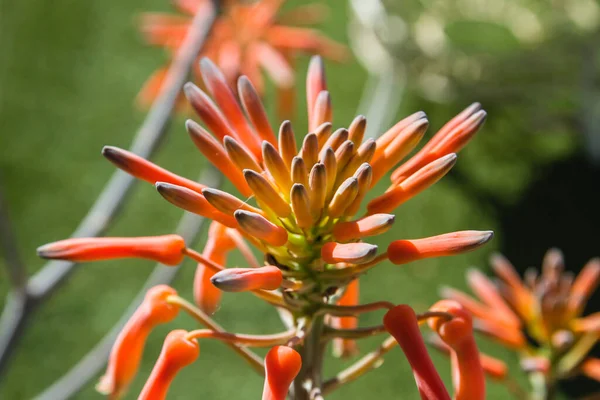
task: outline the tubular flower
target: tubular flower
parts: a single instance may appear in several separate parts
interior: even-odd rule
[[[263,391],[262,400],[285,400],[288,394],[288,390],[294,379],[300,371],[302,363],[300,354],[290,347],[284,346],[274,346],[267,354],[265,361],[265,381]]]
[[[192,338],[188,338],[188,333],[184,330],[175,330],[170,332],[166,338],[161,352],[148,380],[138,398],[138,400],[158,400],[165,399],[170,385],[178,372],[184,367],[192,363],[198,358],[200,350],[199,346],[196,340]]]
[[[523,282],[509,261],[501,255],[494,255],[491,259],[492,267],[498,279],[495,283],[478,271],[470,270],[467,274],[467,281],[477,299],[457,290],[449,288],[442,289],[442,295],[461,304],[473,317],[473,325],[475,330],[518,352],[523,370],[535,380],[541,380],[546,386],[552,386],[558,381],[580,373],[598,381],[599,375],[596,361],[587,355],[600,337],[600,314],[582,315],[586,303],[600,282],[600,259],[593,259],[586,264],[577,277],[564,270],[563,254],[558,249],[550,249],[544,257],[541,275],[532,269],[528,270]]]
[[[290,110],[295,77],[293,60],[298,53],[319,54],[340,62],[346,58],[346,49],[341,45],[325,37],[315,30],[303,27],[289,26],[289,22],[304,25],[320,22],[328,11],[326,7],[317,5],[306,5],[287,12],[280,12],[284,0],[260,0],[249,2],[230,0],[221,3],[221,14],[215,23],[204,47],[198,56],[212,58],[222,70],[230,87],[244,90],[242,86],[236,87],[237,78],[244,74],[251,78],[259,94],[263,94],[264,88],[262,74],[263,70],[280,92],[280,105],[284,108],[283,113],[287,114]],[[148,44],[164,48],[172,55],[182,44],[196,14],[207,12],[211,6],[210,0],[175,0],[174,5],[180,14],[148,13],[142,15],[140,28]],[[142,105],[149,105],[160,91],[165,79],[167,68],[161,68],[149,78],[139,95],[139,100]],[[195,77],[200,77],[199,71],[195,70]]]
[[[399,305],[388,311],[384,318],[384,325],[386,329],[396,340],[402,349],[411,366],[419,392],[423,400],[438,400],[451,399],[428,353],[419,328],[417,318],[414,311],[408,305]]]
[[[430,308],[430,315],[426,318],[429,322],[429,326],[438,334],[444,347],[451,353],[454,393],[454,400],[485,400],[485,384],[481,358],[474,340],[470,314],[457,303],[450,301],[440,301]],[[413,310],[408,305],[399,305],[388,311],[384,318],[384,325],[386,329],[396,340],[402,349],[410,364],[422,399],[427,400],[435,400],[450,399],[447,391],[429,356],[419,329],[419,321]]]
[[[167,302],[167,297],[178,295],[175,290],[165,285],[160,285],[148,290],[144,300],[131,317],[117,338],[111,352],[106,373],[101,378],[97,386],[97,390],[113,399],[118,399],[127,388],[137,372],[147,338],[150,333],[157,325],[169,322],[177,316],[179,308]]]
[[[209,314],[214,313],[218,307],[221,297],[221,291],[210,282],[215,272],[201,263],[198,263],[194,279],[194,300],[201,310]],[[202,255],[208,259],[220,265],[225,265],[227,261],[227,256],[229,252],[235,248],[235,244],[230,235],[228,228],[218,222],[214,221],[210,224],[208,236]]]
[[[207,328],[173,336],[166,343],[160,358],[142,394],[142,398],[162,398],[176,370],[194,359],[194,339],[213,339],[223,341],[261,374],[264,370],[263,361],[249,347],[289,346],[302,355],[304,364],[293,390],[302,398],[319,396],[342,382],[350,380],[363,373],[345,373],[328,383],[307,375],[321,370],[319,352],[331,339],[342,345],[341,354],[357,351],[353,340],[385,332],[384,327],[357,327],[358,315],[391,306],[386,301],[358,305],[358,278],[388,258],[394,264],[403,264],[429,257],[448,256],[476,249],[492,238],[492,231],[465,231],[418,239],[393,241],[385,251],[365,241],[393,227],[395,208],[442,177],[456,161],[456,154],[483,124],[485,113],[478,104],[472,105],[440,130],[432,139],[435,146],[426,145],[404,164],[397,166],[416,146],[428,124],[424,113],[418,112],[399,122],[377,139],[363,140],[367,121],[360,115],[345,129],[332,127],[332,103],[327,89],[322,61],[317,56],[311,60],[306,83],[309,133],[297,141],[290,121],[283,121],[276,136],[255,89],[247,78],[240,77],[238,95],[229,86],[225,74],[207,58],[200,61],[200,69],[208,94],[190,82],[185,87],[185,94],[205,126],[190,120],[185,124],[195,146],[238,189],[239,196],[199,184],[172,173],[131,153],[107,146],[102,153],[119,168],[155,186],[160,195],[177,207],[213,220],[204,251],[200,253],[186,246],[180,237],[173,235],[150,238],[94,238],[72,239],[43,246],[38,250],[42,257],[87,261],[127,257],[149,258],[171,265],[179,264],[183,257],[189,257],[199,264],[194,281],[195,306],[173,294],[166,296],[166,305],[184,310]],[[288,326],[286,331],[268,335],[237,334],[225,331],[208,315],[217,309],[221,292],[247,291],[277,308]],[[120,355],[134,350],[126,378],[105,390],[113,394],[128,383],[136,369],[145,339],[152,325],[137,313],[122,334],[113,351]],[[395,176],[386,193],[368,202],[365,215],[358,216],[375,181],[382,179],[395,168]],[[424,383],[437,374],[429,362],[419,359],[426,353],[416,349],[411,362]],[[225,268],[227,254],[235,249],[239,249],[247,264],[238,268]],[[458,351],[471,361],[475,358],[467,345],[457,349],[448,343],[452,351]],[[265,255],[262,267],[254,258],[249,243]],[[440,382],[431,385],[432,395],[446,393]],[[289,383],[282,386],[270,395],[280,399]],[[172,343],[175,349],[188,349],[187,355],[177,358],[178,350],[169,350]],[[377,354],[362,364],[367,368],[378,360]],[[396,335],[390,326],[399,326],[389,317],[385,326]],[[460,361],[460,373],[471,374]],[[290,350],[280,349],[272,353],[280,355]],[[390,346],[385,341],[381,355]],[[268,376],[271,358],[266,359]],[[455,325],[465,318],[457,315]]]
[[[454,398],[458,400],[476,400],[485,398],[485,380],[479,352],[473,336],[473,328],[471,315],[458,303],[448,300],[442,300],[430,308],[431,311],[437,311],[446,312],[454,317],[447,322],[439,318],[429,320],[429,325],[450,349],[453,369],[453,379],[455,391]]]

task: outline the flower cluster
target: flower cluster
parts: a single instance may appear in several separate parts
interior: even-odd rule
[[[600,259],[591,259],[575,278],[572,273],[564,271],[563,253],[556,249],[550,249],[544,257],[540,276],[535,269],[528,269],[523,282],[509,261],[501,255],[491,257],[491,265],[498,279],[495,283],[477,270],[467,271],[467,282],[478,299],[454,289],[446,288],[442,290],[443,297],[458,302],[473,315],[475,330],[518,353],[522,368],[530,377],[535,390],[540,391],[553,387],[559,381],[581,374],[600,381],[600,360],[587,355],[600,337],[600,312],[583,317],[584,308],[589,298],[600,282]]]
[[[206,327],[190,332],[175,330],[168,335],[160,356],[140,398],[161,400],[176,372],[199,357],[198,339],[223,340],[258,372],[266,374],[264,399],[283,399],[297,375],[293,388],[297,398],[329,390],[370,370],[381,355],[396,343],[393,338],[375,354],[359,365],[353,374],[342,374],[327,384],[316,376],[324,344],[334,339],[338,355],[357,353],[356,339],[389,331],[402,346],[413,367],[420,390],[428,400],[449,397],[429,359],[416,323],[428,321],[454,355],[456,399],[483,399],[484,388],[480,358],[473,340],[470,316],[455,302],[441,302],[419,317],[407,306],[394,307],[388,302],[358,304],[358,278],[384,260],[399,265],[430,257],[448,256],[474,250],[491,239],[491,231],[462,231],[426,238],[392,241],[383,252],[365,240],[392,228],[396,208],[443,177],[457,161],[456,153],[475,135],[487,114],[475,103],[445,125],[434,137],[405,163],[396,166],[417,147],[429,123],[423,112],[418,112],[400,121],[377,139],[364,139],[366,119],[358,115],[347,128],[332,128],[332,108],[321,58],[312,58],[307,77],[308,132],[298,144],[290,121],[284,121],[275,135],[254,85],[244,75],[237,81],[238,95],[231,89],[226,75],[208,59],[201,60],[200,69],[208,94],[190,82],[185,87],[186,96],[206,127],[188,119],[186,128],[198,150],[237,188],[242,197],[209,187],[174,174],[127,151],[113,147],[105,147],[102,154],[120,169],[154,185],[161,196],[176,206],[213,220],[203,253],[190,249],[178,235],[129,238],[73,238],[39,247],[38,254],[45,258],[90,261],[132,257],[149,259],[175,266],[187,256],[199,263],[194,282],[195,306],[180,298],[172,287],[154,286],[121,333],[112,350],[108,370],[97,388],[117,399],[135,376],[147,336],[156,325],[171,322],[182,309]],[[221,292],[248,291],[278,308],[289,329],[269,335],[253,335],[227,332],[208,316],[216,310]],[[379,309],[390,309],[382,326],[357,328],[356,316]],[[367,202],[364,216],[357,216],[370,189],[391,171],[391,183],[386,192]],[[245,268],[225,268],[227,256],[234,248],[242,252],[248,264]],[[248,347],[273,347],[264,363]],[[264,255],[264,265],[256,260],[248,242]]]
[[[318,54],[342,62],[347,56],[345,47],[325,37],[315,30],[304,27],[291,26],[291,23],[309,25],[322,21],[328,10],[324,6],[316,5],[305,5],[286,12],[279,12],[284,0],[263,0],[252,3],[236,0],[221,1],[221,12],[213,27],[211,34],[197,58],[207,57],[214,60],[223,72],[228,83],[235,88],[238,77],[244,75],[251,79],[259,94],[264,93],[263,70],[278,89],[280,114],[289,115],[293,102],[295,76],[293,67],[295,56],[300,52],[311,54]],[[141,30],[148,44],[165,48],[171,56],[180,48],[192,24],[194,16],[208,14],[213,6],[211,0],[174,0],[174,6],[182,14],[152,13],[144,13],[141,19]],[[138,96],[139,102],[143,105],[150,105],[158,94],[165,81],[167,66],[157,70],[147,81]],[[201,73],[196,67],[193,75],[200,81]]]

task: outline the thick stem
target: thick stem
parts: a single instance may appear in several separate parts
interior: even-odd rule
[[[295,380],[293,386],[293,400],[307,400],[320,398],[322,381],[322,368],[324,351],[326,343],[322,343],[322,338],[324,327],[324,318],[321,314],[315,317],[309,326],[309,330],[306,335],[303,344],[296,349],[300,354],[302,358],[302,368]]]

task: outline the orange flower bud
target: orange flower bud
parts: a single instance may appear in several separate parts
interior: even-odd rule
[[[205,312],[212,315],[216,310],[220,302],[221,296],[221,291],[214,286],[210,280],[215,273],[201,263],[198,263],[194,279],[194,298],[197,305]],[[228,254],[236,245],[229,235],[226,227],[219,223],[213,221],[209,227],[208,238],[202,254],[206,258],[220,265],[225,265]]]
[[[292,187],[290,194],[290,200],[292,205],[292,209],[296,218],[298,227],[303,228],[310,228],[313,224],[314,221],[312,216],[312,212],[310,206],[310,201],[308,193],[304,185],[295,183]]]
[[[319,145],[317,137],[315,133],[308,133],[304,138],[299,156],[304,160],[307,170],[312,168],[312,167],[318,160]]]
[[[359,242],[360,243],[354,243],[342,244],[334,242],[329,242],[324,245],[321,250],[321,257],[326,263],[333,264],[338,263],[361,264],[368,262],[375,258],[377,251],[377,246],[371,244]]]
[[[358,348],[355,340],[350,339],[336,338],[333,342],[333,352],[336,357],[349,357],[358,354]],[[359,280],[354,278],[348,285],[345,292],[339,300],[337,305],[344,306],[354,306],[359,304]],[[358,325],[358,317],[348,316],[350,317],[332,317],[332,324],[335,328],[342,329],[356,329]]]
[[[167,297],[178,295],[175,290],[165,285],[159,285],[150,289],[147,293],[144,300],[131,317],[118,336],[114,344],[110,354],[107,371],[101,378],[96,388],[99,392],[109,395],[115,399],[121,396],[135,376],[139,367],[147,337],[155,326],[169,322],[174,319],[179,311],[178,307],[167,302]]]
[[[225,175],[234,186],[245,196],[249,196],[251,192],[245,180],[241,171],[233,162],[229,157],[222,144],[195,122],[191,120],[186,120],[186,128],[192,140],[196,146],[209,161]]]
[[[285,120],[281,125],[279,131],[278,145],[279,151],[284,162],[287,168],[291,168],[292,159],[296,156],[297,152],[297,146],[295,137],[290,121]]]
[[[131,237],[127,238],[119,237],[97,238],[72,238],[47,244],[38,248],[37,252],[40,257],[48,259],[59,259],[80,262],[97,261],[124,258],[142,258],[156,261],[168,265],[174,266],[180,264],[184,257],[183,251],[186,247],[184,239],[177,235],[162,235],[164,236],[141,237]]]
[[[245,76],[241,76],[238,82],[238,92],[243,106],[259,137],[274,146],[277,144],[277,140],[269,122],[267,115],[262,103],[259,95],[249,79]]]
[[[466,144],[477,132],[484,122],[486,117],[486,112],[482,110],[480,103],[474,103],[449,122],[437,132],[434,136],[421,150],[405,163],[400,166],[393,172],[391,178],[394,183],[398,184],[419,169],[436,159],[451,153],[456,153],[463,148]]]
[[[292,186],[292,183],[289,170],[281,156],[274,145],[264,140],[262,147],[264,164],[269,173],[280,189],[284,192],[289,192]]]
[[[384,317],[384,325],[386,329],[396,340],[402,349],[411,366],[417,386],[423,400],[450,400],[450,397],[442,381],[429,356],[419,329],[417,318],[412,308],[406,305],[399,305],[388,311]]]
[[[365,116],[361,115],[355,117],[355,118],[350,125],[348,129],[349,135],[349,139],[357,145],[360,145],[363,141],[366,128],[367,121]]]
[[[148,182],[152,184],[161,181],[170,183],[185,187],[196,192],[200,192],[205,186],[194,181],[184,178],[164,169],[153,163],[131,152],[112,146],[105,146],[102,151],[102,155],[108,159],[113,164],[124,171],[137,178]]]
[[[390,212],[408,200],[415,196],[435,183],[445,176],[456,163],[457,157],[455,153],[450,154],[433,161],[417,171],[405,180],[389,189],[383,194],[375,198],[368,203],[367,207],[369,214],[380,212]]]
[[[187,338],[188,331],[183,330],[173,330],[167,336],[158,359],[151,373],[137,400],[165,400],[170,385],[178,372],[186,366],[191,364],[198,358],[200,350],[196,340]]]
[[[226,136],[235,136],[235,133],[221,112],[207,94],[191,82],[189,82],[184,85],[184,92],[187,99],[193,108],[200,117],[206,126],[220,141]]]
[[[281,271],[276,266],[265,266],[258,268],[228,268],[217,273],[210,279],[213,285],[223,291],[232,292],[240,292],[260,289],[269,290],[274,290],[280,287],[283,279]]]
[[[355,177],[350,177],[343,182],[337,189],[327,209],[328,214],[333,218],[337,218],[343,215],[344,211],[349,207],[358,195],[358,181]]]
[[[478,349],[473,336],[473,328],[471,316],[460,304],[451,300],[441,300],[432,307],[431,311],[440,311],[452,314],[455,317],[448,321],[438,318],[430,320],[429,325],[451,349],[453,380],[455,391],[454,400],[485,400],[485,379]]]
[[[315,106],[317,102],[317,98],[319,94],[327,89],[326,82],[324,65],[320,56],[313,56],[311,59],[308,70],[306,81],[307,101],[309,128],[310,132],[317,127],[312,125],[314,118]]]
[[[337,241],[343,242],[381,234],[390,229],[394,222],[396,216],[389,214],[375,214],[357,220],[339,223],[333,228],[333,234]]]
[[[422,138],[429,125],[427,118],[422,118],[412,123],[402,130],[398,134],[385,148],[378,148],[371,163],[373,170],[373,177],[372,186],[376,184],[384,175],[407,155],[412,151]]]
[[[460,231],[421,239],[407,240],[398,240],[391,243],[388,248],[388,255],[391,262],[395,264],[402,264],[426,258],[454,255],[474,250],[489,241],[493,236],[493,231]]]
[[[249,125],[239,104],[224,75],[212,61],[205,57],[200,62],[200,68],[203,80],[208,90],[220,108],[226,119],[236,134],[235,137],[245,144],[259,161],[262,159],[260,138],[254,133]]]
[[[248,184],[256,196],[256,198],[270,208],[278,216],[282,218],[289,216],[291,212],[291,208],[287,202],[280,196],[278,191],[261,175],[255,171],[248,169],[244,169],[244,176]]]
[[[265,358],[265,379],[262,400],[285,400],[288,394],[289,388],[293,381],[300,371],[302,363],[300,354],[290,347],[284,346],[274,346],[267,354]]]
[[[155,186],[160,195],[166,200],[172,204],[187,211],[194,213],[219,222],[227,226],[235,228],[237,225],[233,217],[223,213],[210,204],[202,194],[188,189],[184,187],[163,182],[157,182]]]
[[[282,246],[288,241],[288,232],[282,227],[274,224],[261,215],[251,212],[243,210],[238,210],[233,214],[241,229],[250,235],[262,240],[271,245],[276,246]]]

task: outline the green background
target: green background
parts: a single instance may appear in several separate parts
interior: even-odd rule
[[[127,148],[145,113],[132,106],[135,95],[147,77],[166,60],[160,50],[144,46],[135,26],[135,17],[142,11],[170,9],[164,0],[130,1],[21,0],[0,2],[0,176],[23,260],[31,275],[44,265],[35,255],[36,246],[69,236],[115,169],[99,153],[105,144]],[[413,238],[466,229],[496,230],[496,238],[485,248],[463,256],[418,262],[403,266],[382,265],[361,281],[364,302],[383,299],[424,310],[438,299],[437,290],[441,283],[464,288],[464,269],[474,265],[487,269],[486,258],[494,249],[506,250],[506,243],[519,243],[506,252],[521,256],[522,262],[537,263],[547,246],[562,245],[563,227],[557,227],[556,242],[550,233],[543,242],[533,234],[509,241],[510,233],[547,231],[546,227],[507,225],[507,215],[515,215],[528,187],[550,173],[549,161],[567,159],[579,149],[576,133],[559,129],[557,135],[527,136],[526,110],[511,108],[509,102],[494,101],[487,124],[472,145],[461,153],[455,172],[398,210],[395,228],[375,241],[382,246],[397,238]],[[151,270],[152,264],[132,260],[80,265],[68,283],[39,309],[22,338],[7,374],[0,378],[0,399],[30,399],[62,375],[102,338],[132,299]],[[220,343],[202,342],[201,358],[177,377],[169,396],[174,399],[236,399],[259,398],[263,381]],[[181,212],[159,197],[152,186],[140,183],[108,235],[155,235],[173,232]],[[351,398],[414,399],[419,398],[407,362],[397,348],[388,355],[383,366],[329,396],[333,399]],[[282,329],[275,312],[248,294],[224,294],[223,305],[214,317],[232,332],[267,333]],[[335,126],[347,126],[355,114],[367,74],[354,60],[344,65],[327,63],[328,81],[333,100]],[[196,178],[206,163],[190,141],[183,126],[183,117],[174,120],[155,162],[181,175]],[[422,108],[430,115],[431,134],[451,117],[486,92],[466,90],[448,104],[432,103],[408,91],[397,119]],[[139,376],[132,385],[128,398],[136,397],[150,371],[167,331],[176,327],[190,329],[197,326],[183,313],[175,322],[152,333]],[[346,42],[348,7],[344,2],[332,2],[333,13],[321,29],[337,41]],[[297,66],[299,86],[298,115],[293,121],[296,132],[306,131],[303,84],[308,58],[302,57]],[[194,265],[187,261],[173,286],[190,299]],[[516,370],[515,358],[507,352],[482,340],[483,349],[506,360]],[[446,382],[450,384],[449,362],[434,352],[434,360]],[[502,385],[489,383],[489,399],[506,399],[508,394]],[[325,364],[328,377],[351,362],[329,358]],[[592,244],[571,257],[579,263],[599,253]],[[0,272],[0,306],[9,288],[3,267]],[[76,399],[100,398],[90,383]],[[363,352],[375,348],[382,338],[373,338],[360,343]],[[360,320],[364,326],[380,323],[381,313]],[[598,213],[579,217],[597,221]],[[231,265],[243,262],[237,255],[231,258]],[[381,183],[373,192],[378,194],[386,187]],[[274,110],[273,97],[265,101]],[[555,107],[570,104],[567,98]],[[194,246],[201,250],[203,237]],[[549,219],[546,210],[539,220]]]

